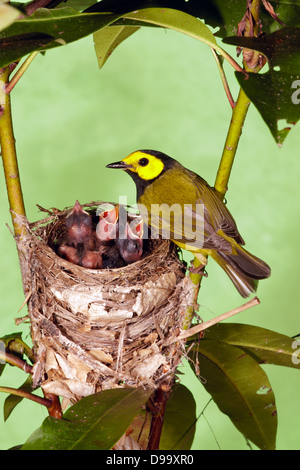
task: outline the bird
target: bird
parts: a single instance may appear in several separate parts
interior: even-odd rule
[[[99,251],[84,250],[81,259],[79,263],[82,267],[90,269],[98,269],[102,268],[103,264],[103,260],[102,253]]]
[[[122,169],[131,176],[136,186],[137,194],[137,203],[141,216],[152,232],[171,240],[180,247],[193,253],[200,262],[202,267],[206,265],[209,254],[227,274],[242,297],[247,297],[257,291],[258,281],[269,277],[271,273],[270,267],[262,260],[249,252],[243,247],[245,243],[238,230],[235,220],[224,203],[213,188],[200,176],[182,165],[176,160],[162,152],[154,150],[136,150],[120,161],[108,164],[106,168]]]
[[[65,224],[67,231],[68,243],[60,245],[58,249],[58,254],[74,264],[76,264],[89,269],[100,269],[102,266],[102,253],[95,249],[95,235],[93,231],[93,227],[92,218],[88,212],[85,212],[77,199],[72,211],[65,219]]]
[[[89,247],[93,244],[93,240],[92,219],[88,212],[84,211],[78,200],[77,199],[72,211],[65,220],[65,225],[67,229],[68,238],[70,243],[75,245],[75,247],[82,244]]]
[[[119,206],[117,205],[109,209],[106,209],[99,214],[99,221],[96,227],[96,235],[98,240],[102,242],[116,239],[117,235],[118,228],[119,210]]]
[[[67,244],[63,244],[58,247],[58,253],[60,257],[67,259],[67,261],[71,262],[71,263],[79,265],[80,261],[80,256],[78,253],[76,248],[71,246],[65,245]]]
[[[123,206],[119,206],[119,213],[120,214],[119,221],[119,226],[118,235],[116,239],[116,245],[123,260],[128,264],[132,263],[139,260],[143,253],[143,223],[140,217],[138,217],[129,222],[127,216],[127,211]]]

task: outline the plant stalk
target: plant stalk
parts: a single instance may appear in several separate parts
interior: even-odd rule
[[[243,126],[250,103],[250,101],[242,89],[240,89],[236,105],[233,109],[231,120],[221,158],[216,178],[214,187],[221,199],[223,199],[228,187],[228,183],[237,149]]]
[[[223,200],[228,187],[228,183],[241,134],[250,103],[249,99],[241,88],[236,103],[232,110],[232,115],[217,174],[214,187],[221,200]],[[261,0],[247,0],[247,9],[244,19],[245,25],[244,36],[256,36],[259,32],[260,22],[259,17]],[[194,315],[194,311],[197,300],[202,278],[201,274],[196,274],[190,273],[189,277],[195,288],[194,304],[187,307],[184,317],[183,324],[183,329],[188,329]],[[244,68],[244,72],[253,71],[258,72],[257,68],[254,70],[248,66],[244,58],[243,64]],[[224,84],[225,77],[221,76],[229,101],[233,106],[233,100],[226,89],[226,79]],[[194,257],[194,267],[200,266],[200,261]],[[216,47],[214,51],[219,51]]]
[[[17,396],[28,399],[49,408],[52,406],[52,401],[48,399],[40,397],[29,392],[20,389],[16,389],[11,387],[4,387],[0,386],[0,392],[8,393]]]
[[[9,94],[20,79],[31,63],[34,59],[39,53],[39,51],[34,51],[29,55],[21,66],[17,70],[12,78],[6,86],[6,93]]]
[[[3,164],[9,204],[14,229],[14,233],[17,238],[22,239],[26,233],[26,229],[18,221],[18,216],[26,216],[17,160],[14,134],[13,131],[10,95],[6,93],[6,88],[9,78],[9,67],[6,67],[0,70],[0,138],[1,152]]]
[[[0,350],[0,360],[10,364],[19,368],[27,373],[32,374],[32,366],[25,361],[13,354],[7,353]]]

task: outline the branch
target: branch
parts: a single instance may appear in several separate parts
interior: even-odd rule
[[[226,77],[222,64],[221,60],[217,52],[212,48],[211,49],[211,50],[215,59],[217,64],[225,92],[231,107],[232,108],[234,108],[236,104],[232,96]]]
[[[236,105],[233,109],[232,116],[219,166],[214,187],[222,200],[228,188],[228,183],[237,149],[246,115],[250,104],[250,100],[246,95],[242,89],[240,89]]]
[[[21,238],[25,237],[26,231],[23,225],[21,227],[17,219],[19,215],[26,217],[23,197],[20,180],[17,158],[16,153],[15,140],[13,132],[10,97],[6,92],[6,87],[9,77],[9,67],[6,67],[0,70],[0,138],[1,152],[5,176],[8,198],[15,236]]]
[[[25,361],[18,357],[13,354],[7,353],[4,351],[0,351],[0,360],[8,363],[19,368],[27,373],[32,374],[32,366]]]
[[[159,444],[163,425],[166,406],[168,400],[171,392],[171,385],[165,383],[160,386],[155,392],[154,398],[154,402],[151,407],[153,409],[151,410],[152,416],[151,423],[148,442],[147,450],[159,450]]]
[[[243,126],[250,103],[250,101],[242,89],[240,89],[237,101],[232,111],[232,115],[217,174],[214,187],[220,198],[223,199],[228,187],[228,183],[241,134]],[[259,17],[260,7],[260,0],[247,0],[247,12],[242,20],[245,36],[257,35],[259,33],[260,23]],[[191,272],[189,276],[195,287],[194,305],[188,306],[184,316],[183,325],[183,329],[188,329],[194,314],[194,308],[196,304],[202,278],[201,274],[192,274]],[[201,263],[195,258],[193,262],[194,267],[199,267]],[[249,70],[244,60],[244,72]],[[229,97],[229,100],[233,106],[233,99]],[[215,51],[219,51],[215,47]],[[228,92],[225,87],[226,93]]]
[[[13,77],[6,86],[6,93],[9,94],[20,79],[31,63],[34,59],[39,53],[39,51],[34,51],[28,56],[24,62],[15,73]]]
[[[183,332],[178,336],[172,340],[169,344],[173,343],[179,340],[185,339],[198,333],[214,325],[248,309],[259,304],[260,303],[259,298],[255,297],[243,305],[223,314],[220,315],[212,319],[197,325]]]
[[[41,398],[28,392],[23,391],[20,389],[15,389],[8,387],[0,387],[0,391],[10,393],[30,399],[36,402],[45,405],[48,409],[49,416],[60,419],[62,418],[62,411],[60,403],[59,397],[53,394],[48,393],[43,390],[44,396],[46,398]],[[7,353],[0,350],[0,359],[6,362],[19,368],[27,373],[32,374],[33,367],[26,362],[12,354]]]
[[[48,399],[40,397],[29,392],[27,392],[21,389],[17,389],[9,387],[4,387],[0,386],[0,392],[8,393],[17,396],[28,399],[49,408],[52,406],[52,401]]]
[[[232,117],[229,128],[217,174],[214,188],[222,200],[228,188],[228,183],[241,134],[250,103],[250,100],[241,88],[240,90],[237,101],[232,113]],[[260,0],[247,0],[247,10],[243,18],[239,24],[238,30],[240,35],[247,37],[257,36],[260,32],[260,22],[259,18],[260,8]],[[263,67],[264,62],[260,60],[260,53],[255,51],[251,51],[251,57],[245,53],[243,63],[246,71],[257,72]]]

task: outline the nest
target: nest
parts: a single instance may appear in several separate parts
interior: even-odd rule
[[[21,261],[25,294],[31,293],[28,308],[31,325],[31,332],[36,360],[33,370],[34,386],[41,385],[45,392],[56,394],[74,402],[83,397],[105,389],[120,387],[150,387],[155,388],[173,376],[183,351],[180,342],[171,343],[180,331],[183,315],[188,305],[192,305],[193,290],[185,273],[185,267],[179,259],[177,250],[173,243],[167,240],[150,240],[147,251],[139,261],[114,269],[89,269],[78,266],[58,256],[54,247],[55,234],[60,233],[69,209],[60,212],[56,210],[48,217],[33,224],[26,223],[28,235],[18,245]],[[84,209],[93,211],[97,204],[85,204]]]

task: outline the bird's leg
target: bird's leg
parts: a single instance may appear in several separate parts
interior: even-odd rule
[[[187,270],[193,274],[199,274],[205,277],[209,276],[205,270],[206,264],[201,264],[200,266],[196,267],[192,264],[194,263],[192,261],[191,264]]]
[[[202,253],[198,252],[199,253],[195,253],[195,258],[201,263],[197,266],[195,266],[193,261],[192,260],[191,264],[188,269],[192,274],[199,274],[205,277],[207,277],[208,276],[205,270],[206,265],[207,263],[207,259]]]

